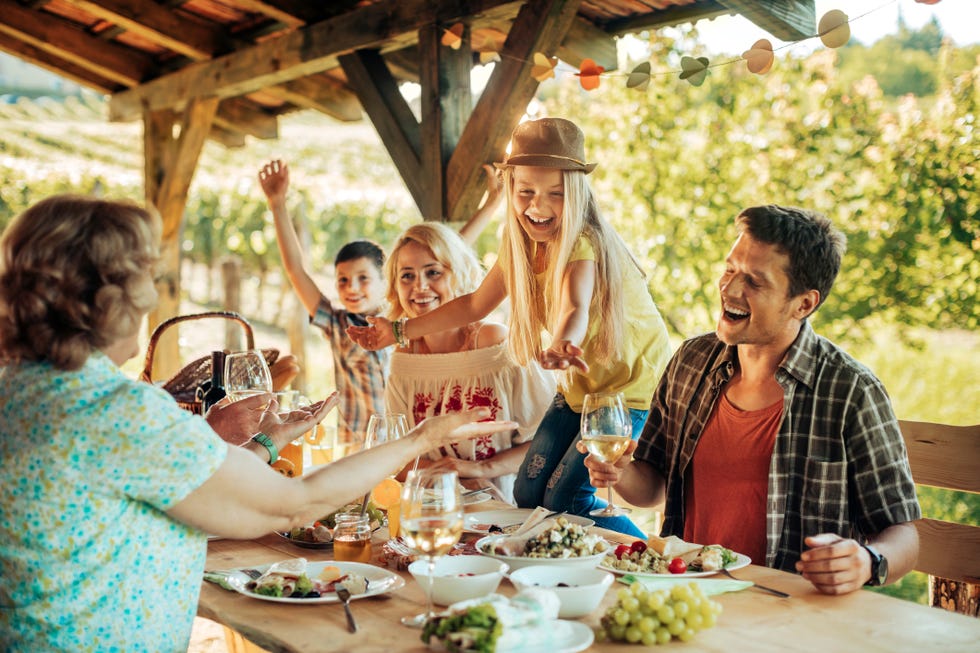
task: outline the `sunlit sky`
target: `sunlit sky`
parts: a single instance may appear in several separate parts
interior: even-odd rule
[[[963,46],[980,42],[980,0],[941,0],[938,4],[928,5],[909,0],[815,0],[815,12],[817,21],[828,11],[835,9],[843,10],[850,18],[851,38],[868,46],[885,35],[896,33],[899,13],[912,29],[926,24],[935,14],[945,35],[952,38],[956,45]],[[748,49],[759,38],[769,38],[775,48],[785,44],[741,16],[722,16],[710,21],[703,20],[696,23],[702,41],[712,53],[739,54]],[[823,46],[816,37],[792,46],[794,53],[798,48],[804,53]]]

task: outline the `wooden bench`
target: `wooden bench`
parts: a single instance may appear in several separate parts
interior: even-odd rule
[[[930,575],[929,601],[931,605],[974,616],[980,616],[980,527],[924,517],[916,522],[920,540],[920,551],[915,569]],[[912,475],[916,484],[980,495],[980,425],[960,426],[909,421],[899,421],[908,454]],[[980,502],[980,496],[970,497]]]

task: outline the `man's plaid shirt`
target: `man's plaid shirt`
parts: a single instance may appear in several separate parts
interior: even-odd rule
[[[803,323],[798,337],[782,361],[775,377],[785,392],[783,419],[774,446],[770,467],[767,506],[767,566],[795,572],[795,564],[804,548],[803,537],[828,532],[861,540],[894,525],[921,517],[903,439],[883,385],[870,371],[831,342],[815,334],[807,321]],[[684,477],[699,439],[724,386],[734,373],[736,349],[720,342],[714,333],[687,340],[672,358],[656,390],[635,457],[651,464],[667,479],[665,518],[662,534],[684,536]],[[727,506],[714,506],[712,510],[726,510]]]

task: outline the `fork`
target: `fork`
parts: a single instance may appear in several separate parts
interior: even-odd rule
[[[235,569],[206,571],[205,574],[209,574],[227,577],[237,572],[243,573],[253,579],[257,579],[263,574],[259,570],[248,568],[239,568]]]
[[[753,587],[783,598],[790,598],[789,594],[757,583],[753,581],[749,581],[753,583]],[[723,568],[719,571],[724,575],[733,580],[742,580],[735,577],[726,569]]]
[[[343,604],[346,615],[349,633],[357,633],[357,625],[349,606],[349,602],[351,598],[351,594],[347,588],[338,585],[335,589],[335,593]]]

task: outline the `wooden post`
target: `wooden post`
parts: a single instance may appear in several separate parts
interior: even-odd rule
[[[180,229],[183,219],[188,191],[205,140],[210,130],[219,101],[217,97],[192,100],[181,116],[170,110],[144,112],[144,162],[145,196],[148,204],[155,207],[161,217],[163,229],[161,240],[162,266],[163,272],[157,285],[159,300],[157,307],[149,314],[147,327],[151,333],[160,323],[180,313]],[[167,331],[157,346],[157,354],[159,378],[169,378],[180,369],[179,326]]]
[[[222,309],[241,314],[241,289],[242,267],[241,259],[233,254],[223,258],[221,262],[221,269],[223,294]],[[244,346],[241,327],[236,323],[229,321],[225,327],[225,347],[231,351],[241,350]]]

